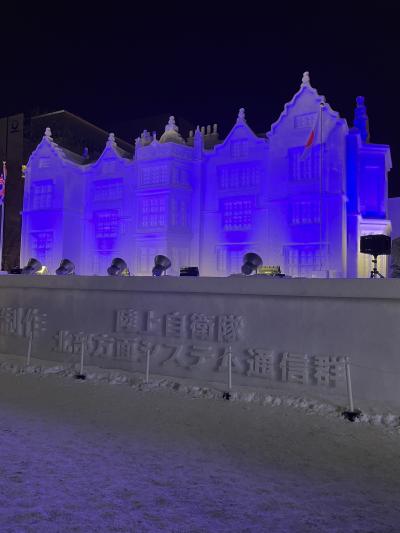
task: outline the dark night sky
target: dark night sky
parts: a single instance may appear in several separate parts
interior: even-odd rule
[[[165,113],[185,117],[195,125],[218,122],[223,133],[234,123],[239,107],[244,106],[249,124],[258,132],[264,132],[279,115],[285,102],[298,90],[303,70],[309,70],[312,84],[348,122],[352,122],[355,96],[365,95],[369,113],[372,142],[391,144],[394,167],[391,174],[391,190],[397,190],[400,144],[397,130],[400,124],[400,108],[397,102],[400,41],[395,2],[381,2],[370,8],[366,2],[307,3],[303,2],[241,2],[240,7],[235,4],[207,4],[194,1],[184,3],[166,2],[161,10],[155,2],[148,2],[147,6],[127,11],[122,3],[109,3],[89,9],[72,4],[53,4],[52,9],[35,7],[28,11],[21,5],[11,13],[2,12],[2,80],[0,104],[0,116],[21,111],[67,109],[108,130],[121,121]],[[140,132],[132,131],[128,140],[132,141]]]

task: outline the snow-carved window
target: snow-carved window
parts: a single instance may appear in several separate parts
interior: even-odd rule
[[[39,159],[38,166],[40,168],[46,168],[50,167],[50,158],[48,157],[42,157]]]
[[[228,248],[227,252],[227,269],[229,273],[240,273],[243,262],[244,250],[242,249],[237,249],[233,248],[231,249]]]
[[[253,202],[251,198],[229,198],[222,201],[222,219],[223,229],[226,231],[247,230],[251,228],[252,224],[252,214]]]
[[[170,222],[171,226],[176,227],[184,228],[188,226],[189,222],[188,204],[186,199],[171,198],[170,205]]]
[[[163,185],[168,184],[170,175],[170,168],[166,165],[152,165],[150,166],[141,168],[139,178],[139,182],[140,186]]]
[[[294,116],[294,128],[298,129],[299,128],[310,128],[310,130],[314,127],[317,115],[317,113],[313,112],[315,113],[307,113],[299,115]]]
[[[231,157],[235,159],[243,158],[248,156],[249,148],[249,144],[247,139],[242,139],[240,140],[232,141],[230,145]]]
[[[52,180],[45,180],[39,181],[33,183],[31,187],[32,203],[32,209],[48,209],[53,207],[54,191],[54,184]]]
[[[104,201],[121,199],[123,194],[123,184],[122,179],[108,179],[106,180],[99,180],[94,182],[94,201]]]
[[[290,220],[291,224],[295,225],[306,224],[314,224],[320,222],[320,209],[319,202],[311,201],[298,201],[300,202],[295,202],[291,205],[290,214]]]
[[[295,245],[293,246],[289,246],[285,248],[285,270],[289,275],[296,276],[302,276],[311,277],[312,273],[321,269],[321,262],[323,266],[325,261],[324,252],[322,249],[322,259],[321,256],[321,250],[319,245]]]
[[[33,248],[35,252],[35,257],[42,262],[46,262],[49,258],[49,256],[53,248],[54,239],[53,236],[53,232],[49,231],[43,232],[36,232],[32,234],[33,240]]]
[[[176,167],[173,171],[172,176],[172,182],[174,185],[185,186],[189,185],[189,174],[187,170],[183,168]]]
[[[234,164],[236,165],[229,165],[218,167],[219,185],[220,189],[230,189],[252,187],[258,186],[260,182],[261,172],[260,168],[255,165],[247,165],[239,164],[241,165]]]
[[[166,223],[166,200],[165,196],[158,196],[154,195],[154,196],[145,197],[140,200],[139,221],[139,226],[143,228],[147,228],[164,227]]]
[[[320,145],[316,145],[306,157],[302,158],[304,150],[304,146],[289,149],[289,170],[290,180],[295,181],[316,181],[320,179],[321,170],[320,165],[321,157],[321,150]]]
[[[95,234],[96,238],[114,238],[118,236],[120,225],[120,216],[118,210],[104,210],[95,212],[94,216]]]

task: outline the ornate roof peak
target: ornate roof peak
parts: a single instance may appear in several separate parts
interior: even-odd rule
[[[174,116],[170,116],[167,124],[165,127],[165,131],[174,131],[178,132],[179,130],[179,129],[175,122],[175,118]]]
[[[45,131],[44,138],[48,139],[49,141],[53,141],[52,134],[50,127],[46,127]]]
[[[245,109],[244,108],[240,108],[238,114],[237,119],[237,123],[246,123],[245,113]]]
[[[310,78],[309,71],[306,71],[303,73],[301,87],[311,87],[310,80]]]
[[[173,142],[179,144],[185,144],[185,141],[179,133],[179,129],[175,122],[175,117],[171,115],[165,128],[165,132],[163,134],[160,138],[160,143]]]

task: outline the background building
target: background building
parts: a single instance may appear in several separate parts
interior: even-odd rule
[[[24,176],[24,168],[32,152],[41,140],[45,127],[51,127],[54,134],[63,147],[66,153],[73,153],[78,156],[82,156],[83,161],[92,161],[97,159],[103,150],[108,135],[106,131],[65,110],[50,113],[31,115],[25,115],[21,113],[0,119],[0,158],[7,162],[7,178],[5,204],[5,218],[3,254],[3,269],[8,270],[20,264],[21,232],[21,214],[23,206]],[[133,146],[123,140],[117,139],[121,147],[133,153]]]
[[[24,199],[21,255],[23,264],[33,255],[54,272],[62,258],[72,259],[81,274],[104,274],[114,256],[124,257],[133,273],[150,275],[155,254],[165,254],[171,258],[174,272],[187,265],[199,265],[201,274],[222,276],[240,271],[243,254],[250,251],[261,254],[265,264],[280,265],[285,273],[295,276],[315,276],[362,277],[370,274],[370,257],[359,254],[359,239],[362,234],[389,233],[387,176],[391,166],[389,146],[369,143],[368,119],[363,98],[358,96],[353,129],[331,108],[310,84],[309,75],[305,72],[300,88],[265,136],[256,135],[247,123],[244,110],[240,110],[235,124],[224,140],[219,139],[217,127],[198,128],[184,140],[172,116],[160,138],[146,130],[136,139],[134,155],[110,134],[100,157],[94,161],[54,140],[49,127],[27,164]],[[381,258],[380,270],[385,271],[385,258]]]

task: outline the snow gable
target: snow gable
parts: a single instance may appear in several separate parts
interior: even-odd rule
[[[248,125],[245,118],[245,112],[243,108],[240,108],[237,121],[224,141],[214,147],[213,152],[216,155],[223,156],[227,156],[235,159],[248,156],[250,149],[267,147],[266,139],[259,138]]]
[[[324,143],[327,137],[336,126],[343,126],[346,134],[348,130],[346,121],[340,117],[339,113],[333,110],[327,102],[323,95],[319,95],[316,89],[311,86],[308,72],[304,72],[300,89],[293,97],[291,101],[285,104],[283,111],[277,121],[271,125],[271,128],[267,135],[273,145],[280,144],[279,139],[284,140],[285,146],[304,146],[311,132],[316,127],[318,120],[322,126],[322,132]],[[316,139],[317,144],[320,139]]]

